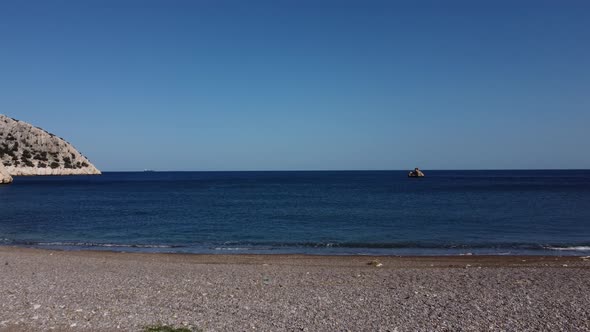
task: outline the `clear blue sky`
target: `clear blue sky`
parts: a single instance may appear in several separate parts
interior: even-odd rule
[[[0,2],[0,113],[38,125],[70,141],[102,170],[248,170],[407,169],[417,166],[426,169],[553,168],[590,168],[590,1],[342,1],[245,1],[53,0]]]

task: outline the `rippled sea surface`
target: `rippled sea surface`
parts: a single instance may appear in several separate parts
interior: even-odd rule
[[[387,254],[398,255],[465,254],[531,254],[590,255],[590,170],[568,171],[426,171],[426,179],[408,178],[403,171],[275,172],[142,172],[106,173],[100,176],[16,178],[12,185],[0,186],[0,244],[79,250],[84,249],[130,251],[211,253]]]

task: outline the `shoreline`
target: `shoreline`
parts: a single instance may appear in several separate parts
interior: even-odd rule
[[[406,257],[443,257],[466,256],[528,256],[551,257],[590,257],[590,246],[545,246],[540,249],[515,249],[505,248],[499,249],[463,248],[353,248],[336,246],[332,247],[311,248],[299,247],[253,247],[243,246],[239,247],[170,245],[166,244],[159,245],[155,244],[144,245],[76,242],[72,243],[65,242],[47,243],[40,242],[23,244],[13,243],[0,244],[0,247],[63,251],[86,251],[132,253],[161,254],[196,255],[292,255],[315,256],[343,256]]]
[[[109,258],[124,256],[143,258],[152,256],[157,257],[172,257],[177,256],[181,260],[191,259],[201,263],[216,261],[220,259],[225,262],[235,261],[256,262],[263,259],[280,261],[285,259],[304,260],[341,260],[364,261],[373,259],[380,260],[393,260],[401,262],[411,262],[415,263],[437,261],[443,263],[447,261],[457,261],[502,264],[511,264],[521,262],[523,259],[530,263],[544,263],[552,261],[559,262],[579,262],[590,261],[590,255],[557,255],[553,255],[503,254],[480,254],[474,253],[439,255],[390,255],[368,254],[330,254],[286,253],[256,253],[230,252],[208,253],[176,252],[123,251],[107,249],[79,249],[73,250],[65,249],[30,247],[14,245],[0,245],[0,254],[7,252],[18,252],[34,254],[48,253],[65,255],[97,257],[104,256]]]
[[[260,331],[370,331],[520,330],[553,330],[590,331],[590,260],[571,256],[344,256],[288,255],[126,253],[103,251],[64,251],[0,246],[0,331],[102,331],[106,330],[141,331],[144,326],[159,324],[213,331],[255,330]],[[371,264],[376,259],[382,266]]]

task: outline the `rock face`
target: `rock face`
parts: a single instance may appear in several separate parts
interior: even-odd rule
[[[423,177],[425,176],[424,173],[417,168],[416,167],[413,171],[409,172],[408,177]]]
[[[10,175],[3,165],[3,164],[0,163],[0,184],[4,184],[11,183],[13,180],[12,176]]]
[[[0,114],[0,170],[0,183],[7,183],[12,182],[12,176],[59,175],[78,175],[101,174],[99,170],[93,165],[68,142],[40,128],[35,127],[25,122],[19,121]]]

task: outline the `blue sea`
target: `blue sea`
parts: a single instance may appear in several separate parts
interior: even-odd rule
[[[407,178],[407,171],[320,171],[298,172],[109,172],[99,176],[43,177],[17,177],[12,185],[0,186],[0,244],[72,250],[109,250],[133,252],[214,253],[277,253],[379,255],[533,254],[548,255],[590,255],[590,171],[586,170],[519,171],[426,171],[426,178]]]

